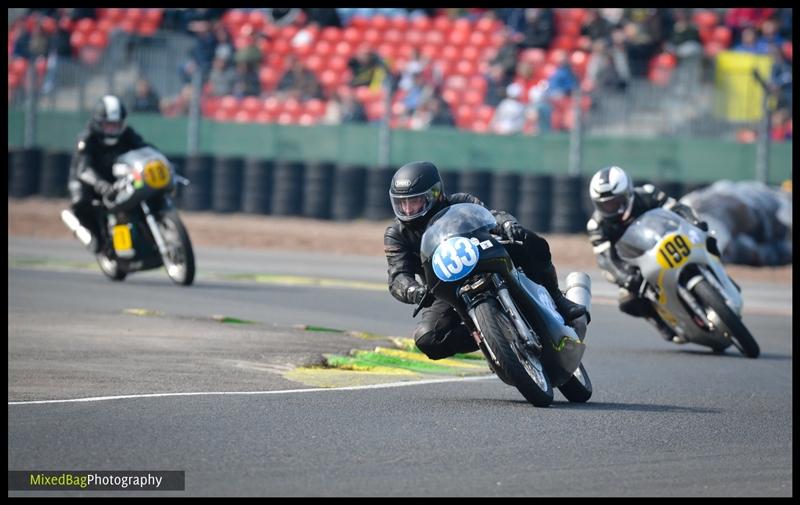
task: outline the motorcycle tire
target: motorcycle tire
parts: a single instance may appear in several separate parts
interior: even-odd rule
[[[159,221],[159,227],[166,243],[171,250],[177,244],[181,248],[183,253],[179,261],[174,262],[164,257],[164,265],[171,280],[175,283],[179,285],[187,286],[192,284],[195,274],[195,260],[192,245],[188,233],[179,217],[173,213],[167,213],[162,215]]]
[[[558,388],[567,400],[574,403],[584,403],[589,400],[593,391],[591,381],[587,372],[582,363],[569,380]]]
[[[476,318],[486,344],[491,350],[497,359],[504,374],[511,378],[515,386],[526,399],[536,407],[547,407],[552,403],[554,392],[550,381],[543,369],[540,361],[523,348],[518,337],[516,329],[510,319],[500,308],[496,300],[490,298],[475,307]],[[535,363],[539,367],[534,367],[531,362]]]
[[[124,269],[120,268],[119,264],[117,261],[110,258],[104,253],[100,253],[96,255],[96,259],[99,265],[101,270],[107,277],[113,281],[122,281],[127,277],[127,273]]]
[[[730,339],[743,355],[749,358],[757,358],[760,353],[760,349],[753,336],[743,323],[740,317],[731,310],[720,295],[707,280],[701,280],[693,289],[694,293],[705,307],[714,310],[727,328],[721,328],[722,331],[728,330]]]

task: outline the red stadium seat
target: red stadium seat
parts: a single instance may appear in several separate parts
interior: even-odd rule
[[[466,60],[462,60],[457,63],[455,68],[455,72],[461,75],[467,76],[471,76],[477,72],[477,68],[474,63]]]
[[[484,102],[484,97],[482,93],[476,90],[469,89],[464,92],[463,97],[463,102],[468,105],[475,107],[481,106]]]
[[[552,49],[547,53],[547,64],[557,64],[561,61],[568,56],[568,52],[563,49],[558,48]]]
[[[320,40],[315,44],[313,52],[318,55],[324,58],[328,58],[334,53],[335,47],[330,41],[326,40]]]
[[[369,19],[365,17],[361,16],[353,16],[349,22],[350,25],[357,28],[364,29],[368,27],[370,23]]]
[[[458,46],[463,46],[468,42],[469,38],[469,33],[464,31],[456,30],[452,30],[448,38],[448,43]]]
[[[277,84],[280,76],[277,71],[273,68],[266,66],[262,66],[259,72],[259,80],[263,89],[266,90],[270,90]]]
[[[467,18],[461,17],[456,19],[453,23],[452,29],[455,31],[461,31],[467,33],[472,32],[472,24]]]
[[[478,48],[487,47],[491,42],[489,38],[482,32],[474,31],[470,35],[468,40],[470,44]]]
[[[130,8],[125,11],[125,18],[132,21],[138,25],[144,18],[145,16],[144,10],[140,8]]]
[[[276,118],[281,109],[281,103],[278,98],[274,97],[268,97],[261,103],[262,107],[262,111],[267,113]]]
[[[253,122],[255,119],[256,112],[252,112],[247,110],[238,110],[235,114],[233,118],[234,122],[241,123],[246,123]]]
[[[456,125],[462,128],[465,128],[473,122],[476,116],[474,107],[467,105],[459,105],[455,110],[455,117]]]
[[[495,109],[488,105],[483,105],[478,107],[476,115],[481,120],[486,122],[490,122],[495,113]]]
[[[295,116],[292,114],[288,112],[283,112],[278,115],[277,122],[280,124],[286,125],[293,124],[295,121]]]
[[[718,55],[718,53],[726,49],[724,45],[716,41],[712,40],[703,45],[704,53],[708,58],[713,59]]]
[[[426,31],[430,29],[432,25],[432,21],[426,16],[418,16],[411,20],[411,27],[416,30],[422,31],[422,32]]]
[[[480,119],[477,119],[472,122],[469,129],[476,133],[482,134],[489,133],[490,128],[489,127],[489,121],[484,121]]]
[[[487,17],[481,17],[476,23],[474,29],[478,31],[482,32],[486,34],[490,34],[495,32],[499,30],[502,26],[502,22],[498,20]]]
[[[341,56],[334,56],[327,60],[326,68],[330,69],[337,72],[345,72],[348,67],[348,58]]]
[[[790,61],[792,61],[792,45],[793,45],[792,41],[787,41],[783,44],[782,48],[785,59],[786,58]]]
[[[413,57],[414,53],[414,46],[408,43],[404,43],[396,47],[395,54],[395,58],[398,59],[402,58],[403,59],[409,60]]]
[[[243,99],[240,105],[240,109],[255,113],[262,108],[262,103],[257,97],[249,96]]]
[[[263,110],[257,112],[254,119],[256,123],[265,124],[271,123],[275,121],[275,116]]]
[[[224,122],[233,121],[234,117],[237,112],[235,109],[227,109],[219,108],[214,115],[214,120]]]
[[[70,37],[70,43],[73,48],[79,50],[87,44],[88,37],[87,37],[86,33],[82,31],[77,30],[73,31]]]
[[[383,35],[382,39],[384,43],[397,44],[401,43],[403,41],[404,37],[403,33],[399,30],[391,28],[383,31]]]
[[[724,48],[730,47],[732,39],[732,33],[731,29],[726,26],[718,26],[714,28],[713,35],[713,40],[721,44]]]
[[[89,18],[82,18],[75,23],[75,31],[83,32],[87,34],[95,29],[95,21]]]
[[[312,99],[305,102],[304,107],[305,111],[310,114],[316,117],[321,117],[325,114],[326,104],[322,100],[318,99]]]
[[[108,42],[108,37],[105,32],[101,31],[93,31],[89,36],[87,40],[87,44],[94,47],[103,48],[107,46]]]
[[[149,37],[154,35],[158,29],[158,23],[146,19],[141,22],[138,28],[138,33],[143,36]]]
[[[473,46],[467,46],[463,48],[461,55],[462,58],[475,62],[481,59],[482,50],[480,48]]]
[[[568,21],[561,25],[558,30],[558,34],[561,36],[576,38],[580,36],[581,30],[581,23],[573,21]]]
[[[309,113],[303,113],[298,117],[297,123],[304,126],[308,126],[316,124],[318,122],[317,118],[313,115]]]
[[[370,18],[370,25],[374,28],[380,30],[378,31],[383,31],[389,28],[389,21],[387,17],[379,14]]]
[[[719,19],[717,15],[713,12],[709,11],[698,11],[693,15],[692,19],[697,27],[701,30],[715,27],[718,23]]]
[[[355,49],[353,45],[343,40],[336,44],[334,51],[334,54],[340,56],[347,58],[352,54]]]
[[[663,52],[656,56],[656,66],[661,67],[668,69],[674,68],[677,64],[677,59],[675,55],[667,52]]]
[[[100,18],[109,20],[112,24],[116,24],[122,21],[125,15],[123,9],[119,8],[106,8],[103,14]]]
[[[250,12],[247,16],[247,22],[252,25],[257,32],[261,32],[264,28],[267,23],[263,13],[259,11],[255,10]]]
[[[433,44],[424,44],[420,49],[421,56],[425,57],[432,60],[436,60],[440,58],[440,54],[442,50],[442,46],[440,46]]]
[[[364,31],[363,36],[363,42],[367,44],[372,47],[378,44],[382,40],[382,36],[381,32],[373,28]]]
[[[425,32],[415,29],[409,29],[405,34],[405,43],[409,44],[415,47],[420,46],[424,41],[425,36]]]
[[[364,41],[364,32],[356,28],[352,27],[348,27],[343,30],[342,35],[342,40],[346,41],[356,47]]]
[[[395,16],[390,19],[390,26],[393,28],[403,32],[409,28],[410,22],[408,18],[401,16]]]
[[[561,49],[566,51],[570,51],[574,50],[577,44],[577,39],[573,37],[567,36],[558,36],[553,43],[551,47],[555,49]]]
[[[587,53],[580,51],[574,51],[570,57],[571,66],[576,75],[579,79],[583,79],[585,74],[588,63],[588,57]]]
[[[427,44],[432,44],[440,46],[446,44],[447,40],[445,36],[442,32],[436,31],[430,31],[425,34],[424,42]]]
[[[440,32],[448,32],[452,27],[452,21],[449,17],[445,16],[438,16],[433,19],[433,29],[437,30]]]
[[[535,68],[539,67],[545,63],[547,56],[547,54],[544,49],[538,48],[530,48],[522,51],[520,55],[520,60],[531,64]]]
[[[329,26],[324,28],[320,33],[319,38],[320,41],[327,41],[331,43],[337,43],[341,38],[341,32],[338,28]]]
[[[468,81],[468,88],[473,89],[478,91],[482,94],[485,95],[488,85],[486,79],[481,75],[475,75],[470,77]]]

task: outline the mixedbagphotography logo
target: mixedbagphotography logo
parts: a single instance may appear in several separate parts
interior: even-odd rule
[[[83,491],[87,490],[124,491],[178,491],[185,490],[185,471],[8,471],[8,491],[61,491],[74,490]]]

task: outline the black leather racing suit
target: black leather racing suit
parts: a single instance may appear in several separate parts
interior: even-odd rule
[[[423,286],[414,277],[424,278],[420,255],[421,241],[426,222],[410,226],[396,218],[394,223],[386,229],[384,243],[388,265],[389,291],[395,298],[404,303],[414,303],[415,291]],[[443,300],[436,300],[421,312],[421,319],[414,331],[413,336],[418,348],[432,359],[441,359],[457,353],[470,352],[478,349],[477,345],[453,308]],[[550,291],[558,289],[555,269],[552,264],[549,246],[547,241],[530,230],[526,230],[522,245],[507,245],[507,249],[515,264],[521,267],[527,276]],[[463,192],[445,196],[437,211],[450,205],[460,203],[473,203],[485,206],[477,197]],[[515,217],[507,212],[491,210],[498,223],[496,233],[500,234],[504,223],[509,220],[517,221]]]
[[[103,141],[101,136],[94,133],[88,127],[79,134],[76,148],[71,162],[68,186],[71,198],[72,210],[82,225],[91,231],[93,235],[99,239],[103,237],[99,223],[99,217],[91,205],[91,200],[102,196],[96,189],[100,180],[110,183],[115,181],[112,172],[112,167],[118,156],[130,150],[148,146],[144,141],[141,136],[128,126],[122,133],[115,145],[106,145]]]

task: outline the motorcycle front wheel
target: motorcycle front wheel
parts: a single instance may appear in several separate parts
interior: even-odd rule
[[[168,275],[176,284],[187,286],[192,284],[195,274],[195,260],[192,245],[188,233],[177,214],[171,213],[163,214],[158,223],[162,235],[167,246],[167,254],[162,258]]]
[[[743,323],[740,318],[725,302],[721,296],[712,286],[707,280],[701,280],[693,289],[696,296],[706,308],[714,311],[719,317],[723,324],[717,331],[721,331],[734,345],[744,355],[749,358],[757,358],[760,353],[760,348],[750,332]]]
[[[475,307],[476,318],[486,344],[498,360],[499,364],[503,371],[513,382],[515,386],[526,399],[536,407],[547,407],[552,403],[554,394],[553,388],[539,360],[523,347],[518,336],[517,331],[510,319],[500,308],[496,300],[490,298]]]

